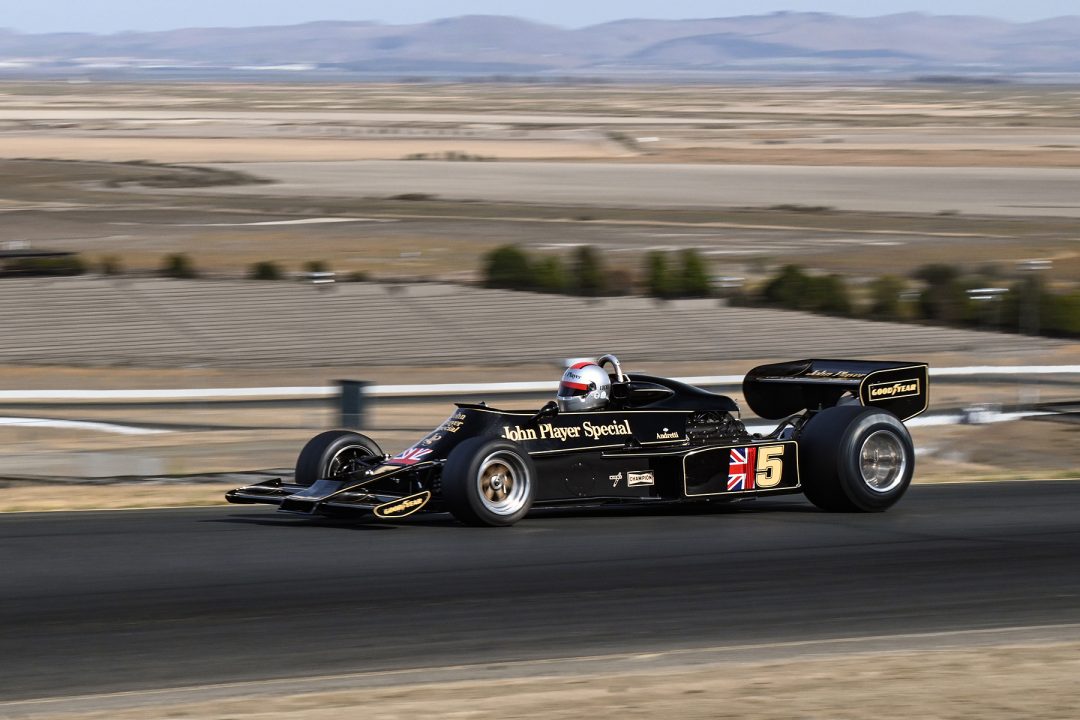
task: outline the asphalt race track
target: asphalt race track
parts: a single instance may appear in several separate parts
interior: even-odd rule
[[[283,677],[777,641],[1076,623],[1080,617],[1080,481],[915,486],[897,508],[883,515],[835,515],[818,512],[798,497],[695,510],[542,514],[509,529],[465,528],[440,515],[394,526],[320,522],[277,515],[265,508],[232,506],[184,510],[0,515],[0,701]]]

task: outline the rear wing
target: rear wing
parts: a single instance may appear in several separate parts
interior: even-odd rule
[[[750,408],[761,418],[780,419],[805,410],[817,410],[836,405],[846,393],[855,398],[863,405],[875,407],[891,412],[903,421],[925,412],[928,405],[928,367],[927,363],[879,361],[842,360],[802,360],[758,366],[747,373],[743,382],[743,394]]]

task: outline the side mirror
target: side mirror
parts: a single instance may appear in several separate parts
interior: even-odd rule
[[[528,422],[528,424],[532,424],[541,420],[554,417],[559,414],[559,407],[556,401],[548,401]]]

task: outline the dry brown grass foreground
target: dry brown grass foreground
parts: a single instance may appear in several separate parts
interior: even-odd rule
[[[1074,718],[1080,703],[1080,642],[1065,643],[796,657],[776,661],[730,662],[642,672],[605,673],[399,685],[349,690],[263,694],[256,686],[238,686],[235,695],[222,699],[164,703],[152,693],[121,698],[123,710],[112,705],[119,696],[86,698],[78,710],[50,711],[48,705],[0,704],[0,715],[39,720],[143,720],[171,717],[289,720],[448,718],[475,720],[518,718],[617,720],[632,718],[779,720],[785,718],[845,719],[944,718],[991,720],[999,718]]]

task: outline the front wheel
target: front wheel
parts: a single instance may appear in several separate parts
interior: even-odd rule
[[[508,526],[523,518],[531,507],[535,491],[536,472],[531,458],[520,445],[505,439],[472,438],[463,442],[452,450],[443,469],[441,481],[443,498],[449,511],[461,522],[471,525]]]
[[[859,406],[839,406],[819,412],[807,423],[799,438],[800,463],[803,488],[808,499],[822,509],[841,512],[880,512],[895,504],[906,491],[913,476],[915,461],[912,440],[906,428],[896,416],[878,409]]]
[[[336,430],[321,433],[308,441],[298,457],[295,469],[295,482],[300,485],[309,486],[322,478],[347,478],[364,467],[363,460],[383,456],[383,452],[375,442],[366,436],[352,431]]]

